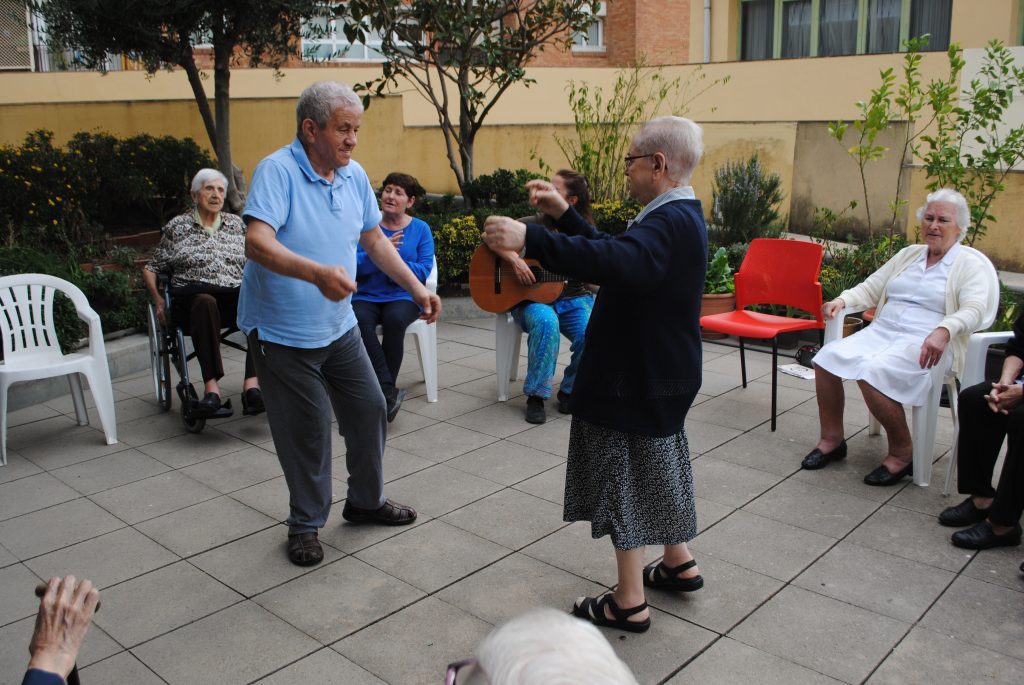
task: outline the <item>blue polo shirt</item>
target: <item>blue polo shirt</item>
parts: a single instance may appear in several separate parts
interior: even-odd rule
[[[313,169],[297,137],[290,145],[278,150],[261,161],[254,172],[244,212],[244,218],[262,220],[276,231],[277,240],[292,252],[324,264],[342,266],[354,280],[356,276],[356,249],[362,232],[376,228],[382,218],[374,192],[363,168],[354,161],[336,169],[333,183],[319,176]],[[329,301],[313,283],[277,274],[249,259],[244,270],[238,308],[238,326],[246,335],[258,328],[258,339],[294,347],[312,349],[326,346],[350,330],[356,323],[349,296],[340,302]]]

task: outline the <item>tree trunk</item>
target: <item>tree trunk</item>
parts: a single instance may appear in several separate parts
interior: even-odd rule
[[[223,20],[218,18],[215,12],[214,27],[214,82],[216,118],[217,122],[215,147],[220,171],[229,179],[229,185],[226,199],[229,211],[240,215],[244,209],[246,185],[242,173],[233,163],[230,139],[230,61],[234,45],[224,34]]]

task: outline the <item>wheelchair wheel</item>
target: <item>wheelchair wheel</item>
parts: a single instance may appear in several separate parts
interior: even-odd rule
[[[191,415],[190,407],[198,398],[193,387],[189,384],[185,389],[179,388],[179,393],[181,401],[181,415],[182,421],[186,428],[189,432],[198,434],[204,429],[206,422],[206,418],[198,418]]]
[[[148,307],[149,339],[150,355],[155,397],[157,401],[164,410],[169,410],[172,404],[170,369],[171,362],[164,331],[157,318],[155,308],[151,303]]]

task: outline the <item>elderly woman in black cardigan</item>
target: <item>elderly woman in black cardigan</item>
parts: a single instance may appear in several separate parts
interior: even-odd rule
[[[532,202],[553,220],[560,232],[554,233],[539,225],[525,225],[506,217],[488,217],[483,238],[492,249],[522,250],[551,271],[601,286],[592,314],[570,406],[573,415],[567,468],[564,519],[591,521],[593,538],[609,535],[615,548],[618,576],[617,589],[601,596],[578,598],[572,613],[596,624],[641,633],[651,625],[643,586],[687,592],[699,589],[704,584],[686,544],[697,531],[692,479],[684,421],[701,383],[701,345],[698,320],[707,260],[707,235],[702,210],[688,183],[702,152],[702,130],[691,121],[677,117],[659,117],[646,124],[632,141],[624,163],[630,194],[646,205],[625,233],[615,236],[604,234],[585,222],[545,180],[528,182]],[[644,545],[664,545],[664,561],[644,567]]]

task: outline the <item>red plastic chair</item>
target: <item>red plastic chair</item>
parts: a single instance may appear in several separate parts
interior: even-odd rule
[[[824,328],[822,313],[822,288],[818,279],[823,253],[822,245],[816,243],[778,239],[755,239],[751,243],[739,271],[735,274],[736,311],[700,317],[700,324],[703,328],[738,337],[740,345],[742,384],[747,387],[743,338],[770,338],[772,342],[772,401],[771,430],[776,431],[777,387],[777,335],[784,332]],[[745,307],[757,304],[782,305],[799,309],[814,315],[814,319],[788,317],[745,311]]]

